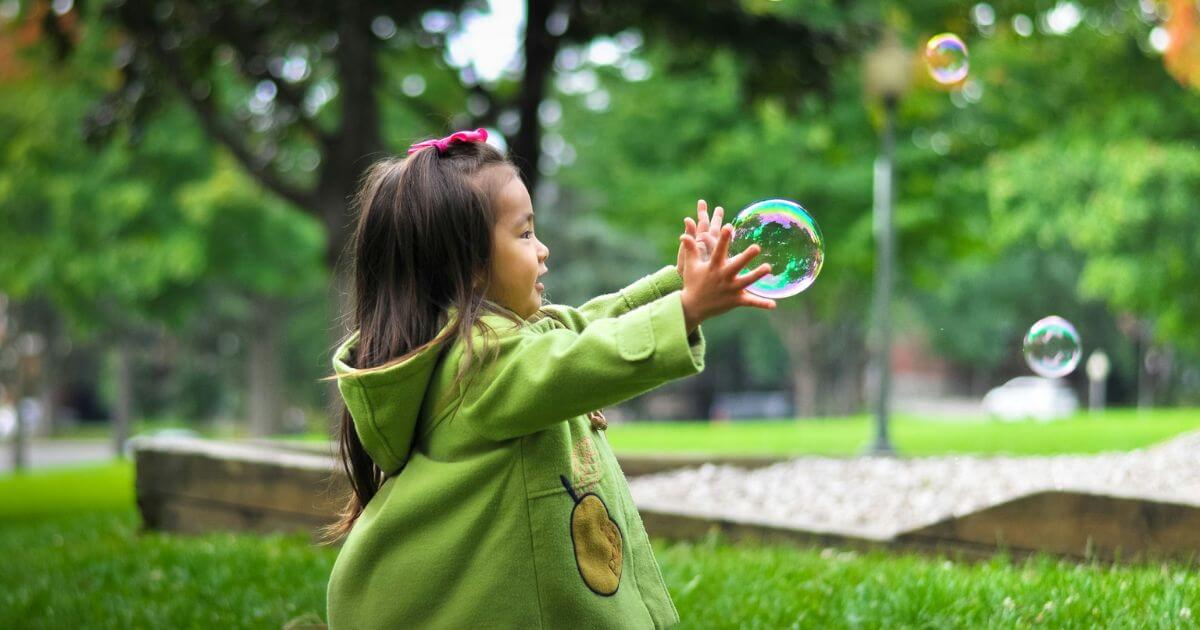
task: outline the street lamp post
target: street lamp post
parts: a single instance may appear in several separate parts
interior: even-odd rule
[[[895,451],[888,434],[891,380],[891,326],[890,309],[893,280],[894,246],[895,241],[892,217],[894,202],[894,183],[895,117],[899,102],[909,88],[912,74],[912,56],[893,33],[888,32],[878,47],[866,57],[866,93],[882,100],[884,115],[880,153],[874,164],[874,233],[877,251],[875,269],[873,305],[874,318],[871,351],[872,368],[875,378],[875,437],[867,452],[876,455],[894,455]]]

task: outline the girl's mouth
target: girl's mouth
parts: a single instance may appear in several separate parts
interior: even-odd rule
[[[544,284],[541,282],[537,282],[535,285],[535,289],[540,292],[545,290]]]

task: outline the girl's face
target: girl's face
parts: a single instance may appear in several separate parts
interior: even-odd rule
[[[498,199],[499,215],[492,235],[493,255],[489,278],[490,282],[487,297],[514,312],[524,319],[530,318],[541,306],[543,287],[537,278],[548,271],[545,265],[550,250],[534,236],[533,211],[530,196],[520,177],[514,174],[500,190]]]

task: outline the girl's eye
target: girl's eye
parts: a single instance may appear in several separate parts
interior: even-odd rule
[[[522,234],[522,238],[530,238],[528,237],[534,233],[531,231],[527,231]]]

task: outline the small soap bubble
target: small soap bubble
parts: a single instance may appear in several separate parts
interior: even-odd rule
[[[762,251],[750,262],[742,273],[748,273],[763,263],[770,263],[772,272],[746,288],[749,292],[762,297],[777,299],[796,295],[812,285],[820,271],[824,261],[824,241],[816,222],[800,204],[784,199],[770,199],[750,204],[730,222],[735,230],[730,245],[730,256],[736,255],[753,244],[759,245]]]
[[[952,85],[961,82],[968,74],[969,67],[967,46],[957,35],[949,33],[942,33],[929,39],[925,47],[924,58],[929,71],[934,80],[943,85]]]
[[[1024,339],[1024,353],[1027,363],[1034,372],[1044,377],[1057,378],[1070,374],[1077,367],[1082,354],[1080,337],[1072,324],[1063,318],[1056,316],[1049,316],[1038,321],[1030,328]]]

